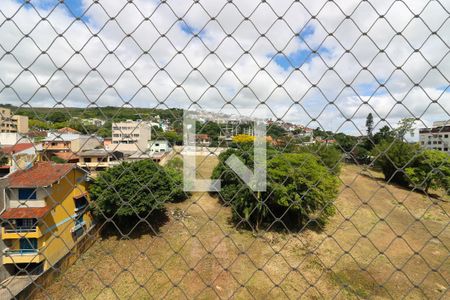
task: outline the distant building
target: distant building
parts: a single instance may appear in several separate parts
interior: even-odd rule
[[[79,159],[78,166],[88,171],[94,178],[98,173],[98,172],[114,166],[120,164],[124,157],[123,153],[119,151],[110,151],[103,149],[95,149],[83,151],[78,154]]]
[[[87,125],[91,125],[99,127],[102,127],[106,122],[106,121],[101,119],[95,118],[92,118],[88,119],[83,119],[81,120],[82,124]]]
[[[58,128],[57,133],[66,134],[81,134],[80,132],[72,128],[68,127],[64,127],[59,129]]]
[[[5,133],[20,133],[24,134],[28,132],[28,116],[14,115],[11,114],[11,110],[7,108],[0,108],[0,132]]]
[[[441,121],[433,123],[432,128],[425,128],[419,129],[419,142],[421,147],[427,149],[431,149],[446,152],[450,154],[450,120],[448,121]]]
[[[35,145],[32,143],[21,143],[17,144],[0,148],[0,152],[7,157],[8,161],[4,167],[9,165],[9,173],[12,173],[18,170],[23,170],[27,168],[31,165],[38,160],[40,147],[39,145]]]
[[[8,176],[6,186],[3,190],[6,204],[0,216],[3,224],[1,237],[7,247],[3,252],[3,265],[13,274],[20,268],[35,272],[44,271],[52,267],[74,247],[76,243],[93,225],[93,218],[89,209],[90,198],[86,188],[87,173],[73,164],[57,164],[49,162],[41,162],[28,169],[15,172]]]
[[[210,146],[211,142],[211,140],[208,134],[196,134],[195,136],[196,144],[199,146],[206,147]]]
[[[0,145],[14,145],[20,143],[30,143],[33,141],[28,137],[26,136],[18,133],[14,133],[10,132],[11,133],[1,132],[0,135]]]
[[[173,149],[172,148],[170,144],[167,140],[152,140],[154,141],[149,141],[150,148],[150,152],[156,153],[159,152],[169,152]]]
[[[48,133],[46,138],[42,140],[43,151],[48,153],[53,152],[71,152],[76,154],[77,152],[85,150],[94,149],[102,145],[102,138],[96,136],[90,135],[83,135],[75,133],[52,133]]]
[[[151,126],[149,123],[142,121],[135,121],[127,120],[129,121],[113,123],[112,126],[112,145],[110,146],[110,150],[119,151],[140,152],[144,152],[148,149],[149,145],[148,141],[151,140]]]

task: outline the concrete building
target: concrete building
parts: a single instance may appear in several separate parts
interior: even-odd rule
[[[1,239],[5,242],[7,248],[3,252],[3,265],[9,269],[10,273],[14,274],[24,269],[38,273],[47,270],[64,257],[83,235],[93,227],[93,218],[89,209],[90,198],[86,188],[87,173],[73,164],[57,164],[49,162],[41,162],[28,169],[15,172],[8,176],[6,187],[2,191],[5,195],[5,207],[0,216],[3,223]]]
[[[117,151],[136,152],[144,152],[148,150],[149,146],[149,142],[151,139],[151,126],[148,122],[140,121],[136,121],[126,120],[128,121],[113,123],[112,126],[112,143],[109,150]]]
[[[23,134],[28,132],[28,116],[14,115],[11,114],[11,110],[7,108],[0,108],[0,132],[5,133],[21,133]]]
[[[154,153],[161,152],[169,152],[173,149],[172,148],[170,144],[167,140],[152,140],[154,141],[149,141],[150,148],[150,152]]]
[[[419,129],[419,142],[421,147],[427,149],[432,149],[441,151],[446,152],[450,154],[450,120],[448,121],[443,121],[435,122],[431,128],[425,128]]]
[[[15,145],[21,143],[30,143],[33,141],[28,137],[18,133],[9,132],[0,132],[0,145],[4,146],[5,145],[10,145],[8,146]]]

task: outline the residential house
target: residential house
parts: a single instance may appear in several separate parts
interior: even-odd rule
[[[136,121],[128,120],[127,121],[114,123],[112,125],[112,144],[109,149],[114,151],[137,152],[146,152],[149,146],[148,141],[151,140],[151,127],[150,123],[140,120]]]
[[[7,163],[3,165],[9,167],[9,173],[15,172],[17,170],[22,170],[27,168],[39,159],[39,150],[41,149],[40,145],[36,145],[32,143],[21,143],[10,146],[5,146],[0,148],[0,152],[7,158]]]
[[[76,133],[59,133],[51,132],[53,133],[48,133],[46,138],[41,141],[42,145],[43,156],[46,160],[50,160],[57,152],[67,152],[76,155],[79,151],[94,149],[100,147],[102,144],[102,138],[92,135],[83,135]]]
[[[199,146],[206,147],[210,146],[211,140],[208,134],[196,134],[195,136],[196,144]]]
[[[92,125],[98,127],[102,127],[106,122],[106,121],[101,119],[95,118],[90,118],[88,119],[82,119],[81,121],[83,125]]]
[[[173,149],[172,148],[170,144],[167,140],[154,140],[149,142],[150,147],[149,148],[151,153],[165,152],[169,152]]]
[[[448,121],[444,121],[434,122],[432,128],[425,128],[419,129],[419,142],[422,148],[428,149],[432,149],[441,151],[446,152],[450,154],[450,120]]]
[[[3,223],[1,237],[7,247],[3,252],[3,264],[12,274],[23,269],[36,272],[44,271],[52,267],[72,249],[80,238],[93,227],[93,218],[89,209],[90,198],[87,189],[87,173],[75,164],[58,164],[50,162],[39,162],[30,168],[13,173],[8,176],[6,186],[3,190],[5,197],[4,209],[0,216]]]
[[[93,177],[97,176],[98,172],[119,164],[120,164],[124,157],[123,153],[119,151],[109,151],[103,148],[95,149],[83,151],[78,153],[79,160],[78,162],[78,166],[90,172]]]
[[[0,108],[0,132],[3,133],[19,133],[24,134],[28,132],[28,118],[27,116],[17,115],[12,115],[11,110],[7,108]]]

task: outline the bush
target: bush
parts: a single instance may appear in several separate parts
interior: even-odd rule
[[[246,185],[240,179],[224,162],[232,154],[237,155],[249,168],[253,168],[253,161],[252,152],[239,149],[230,149],[218,156],[220,161],[213,172],[212,179],[221,179],[222,188],[220,195],[223,202],[232,207],[232,219],[234,223],[258,229],[263,222],[269,226],[279,218],[286,225],[292,228],[298,228],[310,223],[313,219],[317,225],[323,225],[334,212],[332,203],[336,196],[338,183],[337,178],[324,166],[320,163],[317,156],[308,153],[286,154],[275,155],[268,161],[267,168],[268,186],[266,192],[254,192]]]
[[[341,167],[342,154],[340,150],[334,146],[331,145],[317,144],[306,146],[302,146],[298,149],[300,153],[309,153],[314,155],[318,157],[318,162],[328,168],[333,174],[337,175],[340,173]]]
[[[435,150],[426,150],[421,152],[415,160],[414,166],[410,167],[405,170],[412,184],[426,192],[431,188],[434,189],[443,189],[448,193],[450,193],[450,156],[443,152]]]
[[[152,212],[161,211],[164,207],[164,203],[172,201],[178,201],[187,197],[185,193],[180,192],[181,186],[178,178],[174,178],[174,169],[167,171],[151,160],[143,160],[130,163],[126,162],[100,173],[98,177],[92,184],[90,189],[92,197],[95,202],[95,212],[97,216],[101,216],[111,217],[115,215],[119,221],[126,221],[127,217],[145,217]]]
[[[373,149],[372,154],[375,160],[375,166],[379,167],[383,173],[386,181],[396,183],[405,186],[409,186],[409,180],[404,170],[409,167],[414,166],[415,157],[419,149],[417,144],[411,144],[398,140],[391,142],[385,141],[378,145]]]

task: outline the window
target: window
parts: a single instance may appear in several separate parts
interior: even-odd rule
[[[87,206],[88,202],[86,198],[86,196],[85,198],[84,196],[80,198],[74,199],[75,203],[75,206],[76,210],[79,210]]]
[[[448,148],[444,148],[444,151],[448,152]]]
[[[35,253],[38,248],[37,238],[20,238],[20,248],[21,252],[25,254],[28,253]]]
[[[85,163],[90,163],[91,162],[91,158],[89,157],[85,157],[84,160]]]
[[[19,228],[33,228],[35,224],[35,219],[17,219],[16,222],[16,226]]]
[[[446,138],[448,138],[450,136],[447,134],[443,136]]]
[[[18,190],[19,196],[19,200],[35,200],[36,198],[36,189],[32,188],[22,188]]]

